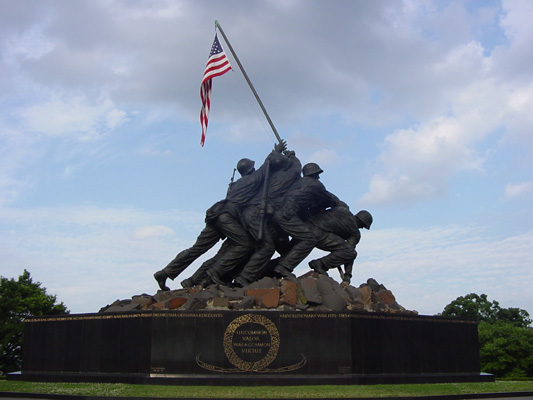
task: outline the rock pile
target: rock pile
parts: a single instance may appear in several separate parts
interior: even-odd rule
[[[264,278],[243,288],[231,288],[215,284],[205,288],[199,286],[189,289],[183,289],[167,291],[158,291],[155,295],[143,294],[134,296],[130,299],[118,300],[100,309],[99,313],[122,312],[141,310],[237,310],[260,309],[284,311],[357,311],[417,314],[417,311],[410,311],[398,304],[392,292],[371,278],[357,288],[351,285],[343,286],[330,277],[311,271],[298,278],[286,279]]]

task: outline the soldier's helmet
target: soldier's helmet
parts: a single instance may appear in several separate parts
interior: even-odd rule
[[[302,170],[303,176],[305,177],[313,175],[322,173],[323,171],[319,166],[318,164],[314,163],[309,163],[305,165],[304,166]]]
[[[357,218],[362,222],[364,228],[369,229],[373,221],[373,217],[372,216],[369,212],[365,210],[361,210],[354,216]]]
[[[248,174],[252,172],[254,169],[255,163],[254,161],[247,158],[243,158],[238,162],[237,167],[238,172],[243,176]]]

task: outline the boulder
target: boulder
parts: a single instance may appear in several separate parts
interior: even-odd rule
[[[215,309],[229,309],[229,299],[226,297],[216,297],[213,299],[212,306]]]
[[[207,306],[207,300],[198,296],[191,296],[187,301],[184,306],[185,310],[189,310],[189,311],[205,309]]]
[[[252,283],[244,288],[245,290],[254,289],[267,289],[278,288],[280,283],[278,279],[269,277],[265,277],[257,281]]]
[[[372,311],[371,303],[372,297],[372,291],[369,285],[363,284],[360,287],[356,288],[349,286],[344,289],[349,294],[351,298],[351,302],[354,304],[361,304],[363,309],[368,311]]]
[[[372,301],[375,303],[383,303],[388,305],[394,301],[395,301],[395,298],[391,291],[381,288],[376,292],[372,292]]]
[[[255,303],[255,298],[252,296],[245,296],[240,302],[232,304],[231,308],[238,310],[249,309],[253,308],[253,307]]]
[[[131,299],[117,300],[111,304],[101,308],[99,313],[116,312],[124,312],[144,310],[191,310],[214,309],[220,310],[231,309],[239,310],[254,309],[276,309],[282,311],[346,311],[400,313],[417,314],[417,312],[407,310],[398,303],[392,292],[372,278],[369,279],[358,287],[339,283],[329,276],[310,271],[298,278],[290,277],[281,279],[266,277],[243,288],[236,288],[215,284],[206,287],[196,286],[192,288],[166,291],[159,291],[153,295],[146,294],[134,295]]]
[[[240,300],[244,298],[244,289],[240,288],[230,288],[225,286],[221,286],[219,289],[222,294],[220,295],[227,298],[231,301],[232,300]]]
[[[153,297],[147,294],[144,294],[140,295],[132,296],[132,303],[136,303],[141,305],[139,306],[144,309],[148,309],[154,302],[154,301]]]
[[[281,280],[281,287],[280,304],[282,304],[290,306],[295,307],[298,301],[298,284],[285,279]]]
[[[279,304],[280,294],[280,289],[246,289],[245,292],[246,296],[253,296],[255,301],[255,305],[260,308],[264,308],[268,309],[273,308],[277,308]]]
[[[316,305],[322,304],[322,297],[319,291],[317,281],[313,276],[309,276],[299,279],[299,284],[302,289],[304,295],[307,303],[312,303]]]
[[[332,293],[325,296],[323,296],[323,300],[322,305],[323,306],[332,311],[343,311],[347,309],[347,304],[345,300],[334,292],[332,292]]]
[[[171,299],[166,301],[165,304],[166,308],[171,309],[177,309],[186,304],[189,299],[190,298],[184,297],[175,297]]]

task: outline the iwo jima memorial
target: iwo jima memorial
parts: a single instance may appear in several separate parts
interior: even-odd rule
[[[220,25],[215,22],[265,115],[279,142],[260,167],[248,159],[239,160],[236,169],[242,177],[232,180],[225,198],[212,206],[206,213],[205,226],[193,246],[180,252],[167,266],[153,275],[161,289],[154,295],[143,294],[102,307],[99,313],[28,318],[25,324],[22,371],[8,378],[22,380],[154,383],[194,385],[262,385],[412,383],[478,381],[492,381],[494,376],[480,373],[477,323],[470,320],[418,315],[401,307],[388,289],[371,278],[358,287],[350,285],[360,229],[372,226],[372,215],[364,210],[353,214],[345,203],[328,191],[319,179],[322,170],[315,162],[302,166],[296,155],[279,136],[255,90]],[[202,110],[201,118],[203,146],[209,110],[212,79],[232,69],[215,33],[215,37],[201,87]],[[192,276],[181,282],[183,289],[170,290],[167,279],[172,279],[219,242],[223,242],[215,256],[201,265]],[[326,256],[309,262],[309,272],[297,278],[292,272],[316,248],[324,251]],[[340,284],[327,275],[330,269],[339,270]]]

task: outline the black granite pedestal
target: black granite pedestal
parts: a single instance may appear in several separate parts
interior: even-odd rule
[[[49,381],[76,381],[150,383],[193,385],[268,385],[413,383],[481,381],[494,381],[494,376],[480,373],[477,324],[470,320],[423,316],[361,313],[249,311],[153,311],[107,314],[89,314],[27,319],[25,327],[22,374],[10,375],[9,379]]]

